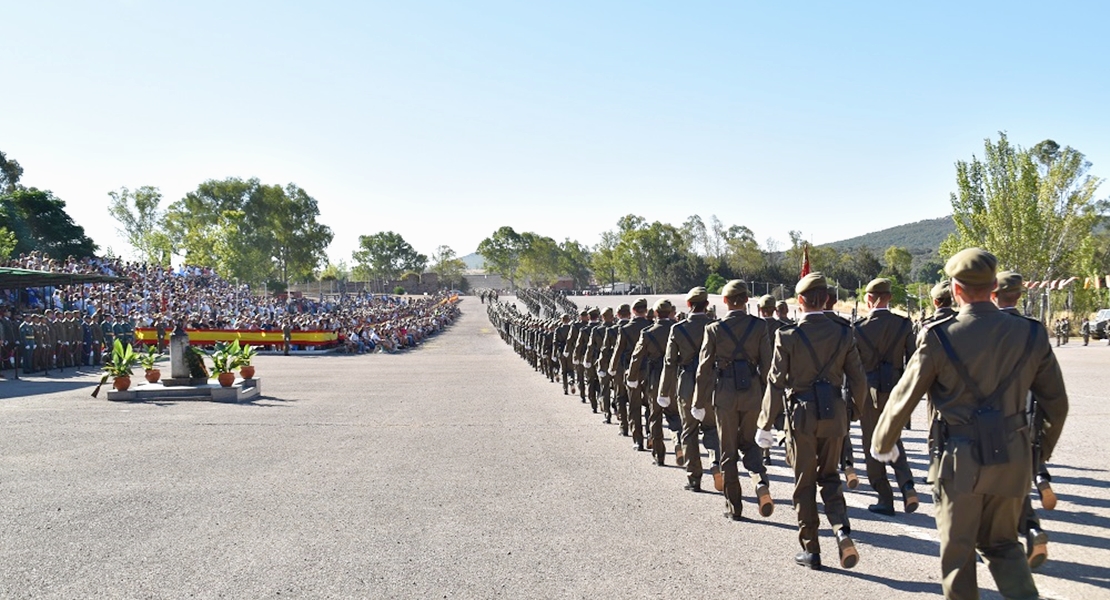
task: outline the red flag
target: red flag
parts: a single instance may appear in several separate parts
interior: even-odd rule
[[[799,279],[803,278],[811,272],[810,262],[809,258],[808,249],[808,243],[804,245],[803,253],[803,257],[801,269],[801,273]]]

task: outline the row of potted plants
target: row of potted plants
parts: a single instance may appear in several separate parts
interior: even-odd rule
[[[115,339],[111,352],[105,355],[103,369],[106,373],[101,380],[101,384],[105,383],[109,377],[113,378],[113,387],[119,391],[128,390],[131,384],[130,378],[134,367],[139,364],[144,368],[146,380],[151,383],[156,383],[162,376],[155,363],[164,356],[153,347],[148,345],[146,352],[136,352],[130,344],[125,345]],[[233,385],[235,378],[235,370],[240,369],[239,373],[242,379],[253,379],[255,371],[252,361],[257,353],[257,349],[248,344],[240,345],[237,339],[232,342],[218,342],[210,354],[194,347],[190,349],[202,356],[208,356],[214,365],[212,370],[221,386],[226,387]]]

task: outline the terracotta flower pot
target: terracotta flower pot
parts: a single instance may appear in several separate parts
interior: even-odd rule
[[[253,379],[255,372],[255,367],[252,365],[246,365],[241,368],[240,373],[240,377],[243,379]]]
[[[235,373],[230,372],[219,374],[217,379],[222,387],[231,387],[235,380]]]
[[[125,391],[130,388],[131,382],[131,378],[128,376],[123,376],[119,377],[115,377],[113,383],[113,387],[118,391]]]
[[[151,369],[146,371],[145,376],[147,381],[152,384],[158,382],[161,374],[159,369]]]

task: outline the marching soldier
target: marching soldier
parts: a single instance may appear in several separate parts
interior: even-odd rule
[[[781,299],[777,304],[776,307],[777,318],[783,326],[795,324],[789,317],[789,311],[787,303]]]
[[[580,335],[583,329],[588,325],[589,319],[589,309],[582,309],[579,314],[579,320],[572,324],[572,334],[569,341],[569,349],[575,373],[575,380],[572,384],[572,395],[577,392],[580,396],[582,403],[586,402],[586,393],[584,369],[582,365],[578,350],[579,344],[583,344],[583,352],[586,339]]]
[[[794,557],[797,564],[813,569],[821,569],[816,492],[820,485],[826,516],[835,534],[840,562],[842,568],[852,568],[858,563],[859,555],[850,536],[851,531],[838,469],[844,439],[848,432],[848,412],[841,388],[847,382],[851,398],[858,405],[867,393],[867,385],[850,329],[832,322],[823,312],[828,296],[827,282],[821,272],[813,272],[800,280],[795,289],[803,316],[795,326],[784,327],[777,332],[773,360],[758,422],[757,442],[766,449],[775,442],[770,430],[779,413],[786,409],[787,454],[791,455],[795,476],[793,500],[799,523],[799,539],[803,551]]]
[[[870,451],[875,458],[886,463],[896,458],[899,433],[922,395],[930,388],[938,393],[932,398],[939,417],[931,431],[935,437],[930,474],[935,483],[936,517],[941,543],[942,587],[947,598],[977,598],[976,551],[986,561],[1003,597],[1011,598],[1038,598],[1027,558],[1017,539],[1022,503],[1031,485],[1030,465],[1033,459],[1026,413],[1026,397],[1031,389],[1046,418],[1041,426],[1044,458],[1049,459],[1066,421],[1068,401],[1060,369],[1043,329],[1028,319],[1018,319],[1002,314],[990,299],[996,283],[997,258],[982,249],[969,248],[953,256],[945,266],[954,296],[961,306],[957,316],[931,324],[922,335],[921,342],[879,419]]]
[[[755,438],[762,396],[772,358],[766,322],[745,312],[749,294],[745,282],[733,279],[722,288],[721,294],[728,311],[723,319],[707,324],[699,354],[695,391],[695,400],[691,415],[700,420],[706,419],[711,408],[715,414],[720,442],[720,470],[726,503],[726,518],[741,520],[742,510],[738,462],[742,461],[755,489],[760,514],[765,517],[772,515],[774,506],[769,490],[769,481],[761,450]]]
[[[607,359],[611,359],[611,353],[606,357],[605,347],[609,332],[614,322],[614,314],[612,308],[606,308],[602,315],[602,321],[592,329],[590,339],[588,343],[586,355],[589,370],[593,375],[590,392],[591,402],[595,413],[599,399],[605,423],[611,424],[611,408],[609,390],[608,363]],[[597,389],[593,389],[596,381]]]
[[[580,383],[579,393],[583,403],[590,402],[593,412],[597,413],[597,398],[598,386],[596,370],[588,366],[587,350],[594,330],[599,324],[600,310],[595,307],[586,311],[588,319],[579,330],[576,340],[574,355]]]
[[[1054,510],[1057,499],[1051,487],[1051,477],[1044,462],[1041,449],[1042,441],[1039,435],[1045,416],[1040,409],[1036,398],[1030,394],[1026,407],[1034,436],[1032,442],[1032,476],[1043,506],[1046,510]],[[1031,568],[1039,568],[1048,558],[1048,537],[1032,504],[1030,494],[1025,494],[1021,517],[1019,521],[1018,533],[1025,537],[1027,557]],[[1023,278],[1020,274],[1010,271],[1002,271],[997,274],[997,288],[991,295],[993,301],[1003,313],[1025,319],[1016,307],[1025,288]],[[1040,327],[1040,321],[1029,320]],[[1047,329],[1044,334],[1047,340]]]
[[[633,318],[621,328],[609,369],[610,375],[624,380],[624,386],[628,399],[626,424],[631,433],[636,450],[644,451],[643,418],[643,387],[640,380],[633,381],[628,376],[632,354],[640,338],[641,332],[652,324],[646,317],[647,303],[646,298],[638,298],[632,306]],[[622,434],[628,433],[622,429]]]
[[[562,386],[564,395],[568,395],[568,377],[572,383],[574,375],[572,362],[570,358],[570,354],[569,345],[571,341],[571,336],[574,332],[570,322],[571,318],[569,314],[563,314],[561,318],[561,323],[555,330],[554,352],[553,359],[557,360],[561,377]]]
[[[1091,331],[1090,330],[1090,322],[1088,318],[1084,318],[1081,324],[1080,331],[1083,341],[1083,346],[1088,346]]]
[[[706,435],[705,446],[719,457],[720,448],[717,435],[715,414],[702,414],[703,420],[696,419],[692,414],[697,369],[705,328],[713,321],[706,312],[709,303],[707,290],[703,287],[695,287],[688,292],[686,300],[690,313],[686,319],[671,328],[667,344],[662,379],[660,385],[660,403],[666,405],[673,399],[677,402],[682,428],[680,441],[676,448],[676,457],[680,466],[684,463],[688,480],[684,489],[696,492],[700,491],[703,472],[699,440],[699,433]],[[713,468],[714,477],[718,479],[719,469]],[[712,403],[706,410],[712,412]]]
[[[670,331],[676,322],[671,318],[675,309],[669,300],[661,299],[654,306],[656,322],[642,331],[632,355],[628,373],[629,387],[641,389],[642,401],[650,407],[649,419],[651,440],[649,444],[657,465],[663,466],[666,452],[663,437],[663,419],[667,420],[669,429],[676,432],[680,430],[678,423],[678,411],[668,399],[659,398],[659,385],[663,370],[663,361],[665,349]]]
[[[619,350],[625,326],[630,323],[632,314],[630,304],[621,304],[617,310],[617,319],[607,335],[606,346],[610,348],[607,361],[602,364],[607,370],[607,374],[611,383],[613,400],[616,405],[617,416],[620,429],[620,435],[627,437],[629,433],[629,393],[624,375],[631,355],[631,350]],[[619,352],[626,354],[626,358],[622,359]]]
[[[769,295],[763,295],[758,302],[758,308],[760,315],[766,323],[769,341],[773,344],[777,330],[792,323],[783,321],[776,317],[776,309],[777,305],[773,296]],[[765,465],[771,465],[772,461],[770,449],[763,449],[763,461]],[[775,423],[775,429],[781,431],[784,426],[781,416]],[[785,301],[780,303],[785,307]]]
[[[890,279],[878,278],[868,283],[865,292],[869,315],[853,326],[861,363],[867,378],[869,394],[862,403],[861,423],[863,448],[870,448],[874,428],[891,391],[901,375],[906,361],[916,347],[910,320],[888,310],[892,294]],[[878,496],[877,503],[869,506],[869,511],[890,516],[895,514],[893,492],[887,477],[886,465],[867,455],[865,462],[869,483]],[[902,494],[904,510],[908,514],[916,511],[919,504],[912,477],[901,440],[896,442],[901,456],[893,463],[894,474]]]

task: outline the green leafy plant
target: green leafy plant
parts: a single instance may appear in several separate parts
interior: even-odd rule
[[[257,348],[254,347],[248,344],[243,344],[239,354],[240,362],[240,366],[251,366],[254,357],[257,353]]]
[[[234,372],[241,364],[241,355],[242,351],[240,346],[238,340],[231,342],[218,342],[215,346],[213,352],[209,355],[213,363],[213,373],[220,374]]]
[[[208,379],[209,374],[203,360],[205,353],[198,348],[190,346],[189,350],[186,354],[186,362],[191,378],[196,379]]]
[[[132,375],[132,370],[139,361],[139,355],[135,352],[130,344],[124,346],[117,338],[113,344],[112,352],[107,356],[103,369],[107,373],[101,381],[105,381],[109,377],[125,377]]]
[[[147,352],[138,355],[138,361],[147,372],[155,368],[155,363],[163,357],[163,354],[157,352],[154,346],[147,346]]]

